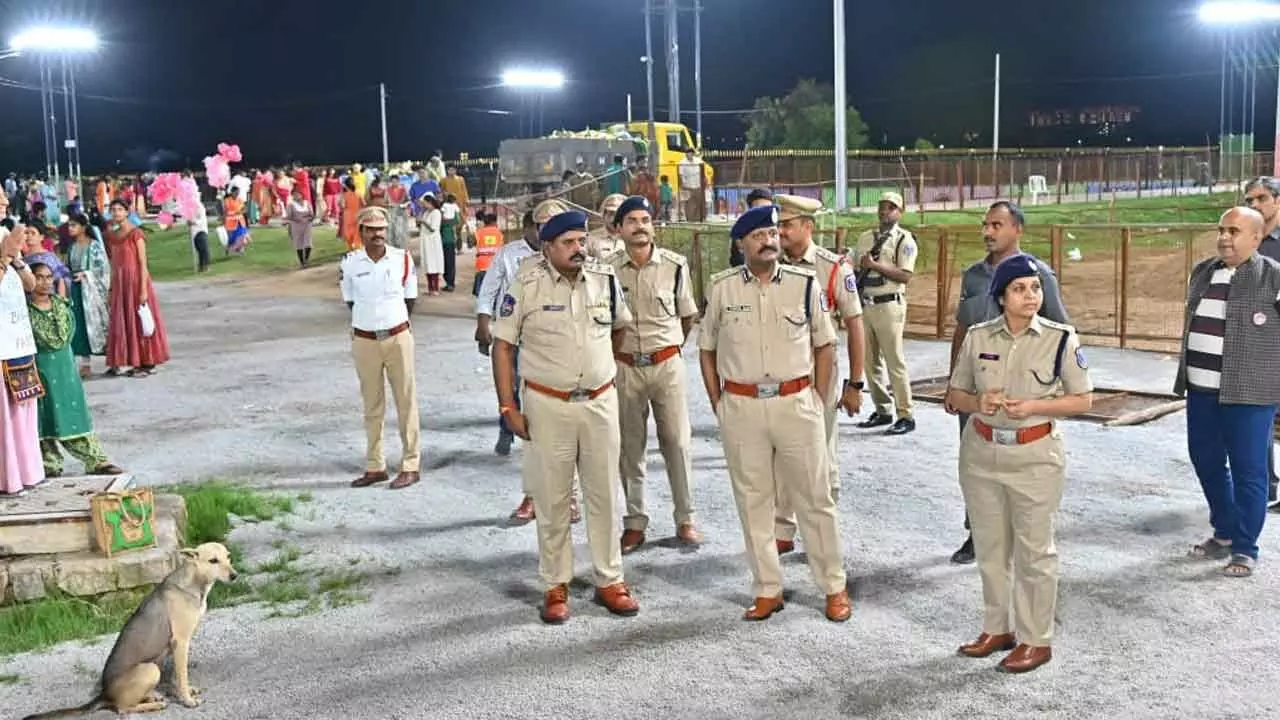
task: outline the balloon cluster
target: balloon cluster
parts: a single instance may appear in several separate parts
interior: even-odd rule
[[[162,228],[172,225],[174,221],[174,209],[184,218],[191,219],[195,217],[201,204],[199,190],[195,180],[191,178],[183,178],[179,173],[164,173],[157,175],[147,189],[147,194],[152,203],[161,206],[162,210],[156,219]],[[238,146],[221,143],[217,147],[217,154],[204,159],[208,182],[212,187],[219,188],[225,187],[230,181],[230,163],[243,160]]]
[[[217,154],[204,158],[204,164],[209,185],[216,188],[222,188],[229,184],[231,177],[229,164],[233,162],[240,162],[242,158],[239,146],[219,143],[217,147]]]

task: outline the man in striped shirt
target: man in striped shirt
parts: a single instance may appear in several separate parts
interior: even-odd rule
[[[1186,396],[1188,451],[1208,503],[1213,534],[1192,549],[1192,558],[1228,560],[1223,572],[1232,578],[1252,575],[1258,556],[1257,542],[1266,518],[1272,426],[1280,394],[1280,264],[1257,253],[1264,231],[1264,216],[1251,208],[1232,208],[1219,221],[1217,255],[1198,264],[1190,274],[1181,357],[1174,392]]]

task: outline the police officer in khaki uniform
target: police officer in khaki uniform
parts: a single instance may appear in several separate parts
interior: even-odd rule
[[[792,195],[777,195],[773,198],[779,208],[779,232],[784,262],[813,271],[830,312],[833,325],[843,322],[848,334],[848,360],[851,371],[840,392],[836,392],[836,383],[839,378],[839,367],[836,353],[831,353],[830,386],[825,392],[824,418],[827,454],[827,475],[833,498],[838,499],[840,483],[839,477],[837,409],[842,406],[851,417],[860,412],[864,353],[865,349],[861,316],[863,312],[852,267],[837,254],[813,242],[814,218],[822,206],[818,200]],[[794,515],[783,497],[779,497],[776,533],[779,554],[793,551],[796,528]]]
[[[804,536],[812,575],[826,596],[826,617],[840,623],[851,617],[836,508],[827,477],[823,408],[829,387],[836,337],[814,272],[780,263],[776,206],[752,208],[735,222],[730,236],[742,246],[747,265],[726,270],[713,276],[699,339],[700,361],[705,389],[718,417],[753,580],[754,602],[743,616],[747,620],[764,620],[783,608],[782,577],[774,532],[775,502],[780,493],[787,497]]]
[[[601,261],[626,245],[618,235],[618,224],[614,222],[616,212],[623,202],[627,200],[627,196],[620,194],[611,194],[602,201],[600,211],[602,226],[591,231],[588,236],[588,252],[590,257],[597,261]]]
[[[579,470],[587,511],[587,535],[595,572],[596,600],[617,615],[633,615],[640,609],[623,580],[617,512],[619,437],[617,393],[615,388],[614,335],[633,320],[610,266],[586,262],[586,214],[574,210],[554,216],[540,229],[544,259],[535,265],[522,264],[515,283],[501,300],[495,330],[494,371],[500,407],[514,433],[526,441],[524,473],[535,502],[540,560],[540,575],[547,589],[541,619],[550,624],[568,620],[568,583],[573,579],[573,552],[570,528],[570,506],[575,468]],[[523,386],[521,410],[516,408],[513,357],[519,346]]]
[[[911,388],[903,348],[903,337],[907,316],[906,286],[913,275],[918,249],[914,236],[899,225],[905,205],[901,195],[894,191],[882,194],[878,209],[880,224],[879,232],[868,231],[860,237],[857,244],[858,264],[857,284],[862,294],[866,340],[866,359],[871,365],[866,376],[876,411],[858,426],[868,428],[891,425],[887,432],[891,435],[907,434],[916,428],[912,413]],[[891,401],[881,369],[887,370],[893,394]],[[895,422],[893,411],[895,404],[897,415]]]
[[[1037,316],[1044,298],[1038,263],[1030,255],[1018,254],[1002,261],[994,272],[989,292],[1002,305],[1001,317],[972,326],[965,336],[948,389],[947,404],[970,418],[962,437],[959,459],[960,482],[971,523],[985,606],[982,632],[976,641],[959,647],[959,654],[980,658],[1012,650],[999,666],[1010,673],[1029,672],[1050,661],[1060,567],[1054,542],[1054,523],[1062,495],[1065,476],[1065,453],[1057,419],[1086,412],[1091,406],[1092,386],[1074,328]],[[1011,604],[1015,622],[1010,627]]]
[[[613,267],[634,320],[623,330],[621,346],[615,356],[619,364],[617,378],[621,435],[620,472],[627,506],[620,545],[624,555],[643,545],[648,524],[645,500],[646,448],[650,407],[654,415],[660,451],[664,458],[673,500],[676,537],[685,544],[698,544],[703,536],[696,530],[691,489],[691,428],[687,404],[685,363],[680,351],[699,312],[691,291],[687,259],[677,253],[655,246],[653,232],[653,209],[643,196],[627,197],[612,217],[625,247],[604,260]]]

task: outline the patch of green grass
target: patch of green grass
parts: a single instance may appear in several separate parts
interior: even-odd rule
[[[231,528],[231,515],[252,522],[273,520],[294,510],[294,499],[287,496],[262,493],[243,484],[220,480],[201,483],[170,486],[163,488],[162,492],[180,495],[186,500],[188,519],[184,543],[191,547],[206,542],[219,542],[224,543]]]
[[[9,655],[46,648],[69,641],[93,638],[118,631],[151,588],[139,588],[111,593],[91,599],[81,598],[58,594],[36,601],[14,604],[0,608],[0,656]]]
[[[15,674],[0,674],[0,684],[17,684],[23,681],[22,676]]]
[[[205,276],[226,276],[291,270],[298,266],[294,248],[283,227],[251,228],[253,243],[242,256],[227,256],[211,231],[210,236],[211,265]],[[186,225],[180,224],[162,231],[155,225],[143,226],[147,236],[147,253],[150,272],[156,280],[175,280],[195,277],[192,247]],[[313,227],[313,241],[312,264],[321,264],[338,260],[346,250],[345,243],[338,237],[335,229],[327,224]],[[217,221],[211,217],[211,227]]]

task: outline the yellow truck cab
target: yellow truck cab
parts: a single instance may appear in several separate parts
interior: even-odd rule
[[[696,145],[689,130],[684,124],[665,122],[654,122],[658,162],[658,166],[655,170],[656,179],[666,174],[674,191],[678,193],[680,189],[678,167],[688,149],[700,150]],[[634,136],[648,138],[648,121],[642,120],[629,123],[620,123],[612,124],[606,127],[623,127]],[[714,170],[709,163],[703,162],[703,169],[706,187],[710,190],[714,181]]]

